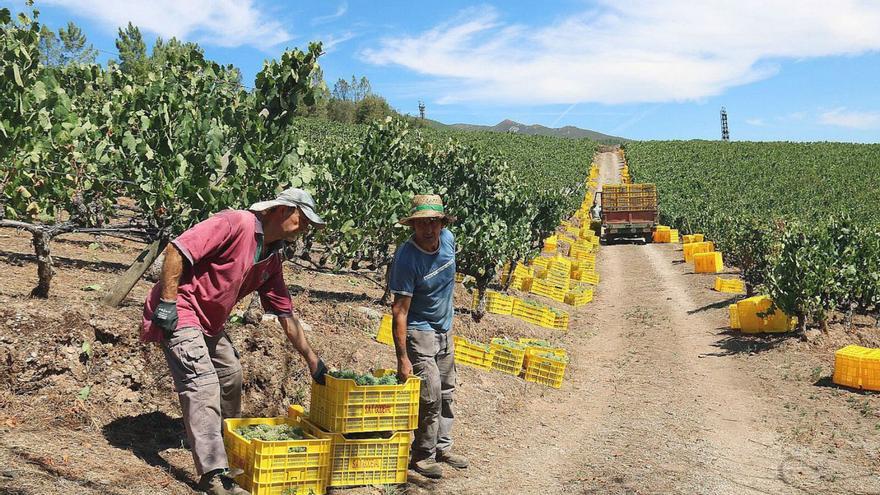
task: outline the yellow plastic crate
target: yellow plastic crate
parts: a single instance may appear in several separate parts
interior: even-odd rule
[[[681,236],[682,242],[684,244],[699,242],[704,242],[704,234],[690,234]]]
[[[570,276],[571,278],[576,279],[577,274],[584,271],[590,272],[595,270],[595,259],[594,257],[591,259],[576,260],[572,262],[572,270]]]
[[[377,333],[376,338],[377,342],[385,344],[393,347],[394,346],[392,330],[392,315],[386,314],[382,317],[379,329]]]
[[[520,277],[515,275],[511,283],[510,288],[527,292],[529,291],[533,283],[533,277],[529,276],[524,276]]]
[[[666,226],[658,225],[655,229],[653,236],[653,243],[670,243],[670,227]]]
[[[565,296],[565,303],[576,307],[584,305],[593,301],[593,292],[592,288],[581,288],[583,287],[568,291]]]
[[[558,241],[556,235],[544,239],[543,244],[543,251],[550,253],[556,252],[558,244],[557,243]]]
[[[513,342],[505,342],[501,339],[493,338],[490,344],[492,360],[491,369],[504,373],[516,376],[519,376],[521,372],[526,349],[525,345]]]
[[[341,433],[415,430],[418,423],[418,412],[420,380],[417,376],[410,376],[405,384],[395,385],[359,386],[351,379],[340,379],[327,375],[324,386],[313,382],[311,389],[311,403],[309,420],[326,430]],[[380,377],[391,374],[396,374],[396,370],[380,369],[373,372],[375,376]]]
[[[350,438],[343,434],[328,432],[302,418],[302,427],[305,432],[317,438],[330,440],[330,462],[329,487],[337,487],[394,484],[406,483],[412,436],[412,432],[387,432],[377,433],[369,438]],[[288,410],[289,417],[300,417],[304,415],[302,407],[297,405],[291,405]]]
[[[527,301],[520,299],[515,299],[511,315],[528,322],[538,324],[544,319],[549,310],[546,306],[533,302]]]
[[[880,350],[875,349],[871,349],[871,353],[864,357],[861,362],[861,376],[862,382],[861,387],[867,390],[880,391]]]
[[[244,473],[236,477],[236,482],[253,495],[280,495],[288,493],[307,493],[311,491],[318,495],[326,493],[330,468],[330,440],[312,437],[307,434],[304,440],[274,441],[248,440],[234,431],[239,427],[257,424],[277,425],[284,424],[302,427],[302,422],[294,418],[277,417],[273,418],[231,418],[223,421],[223,437],[229,463],[231,467],[242,469]]]
[[[561,388],[562,383],[567,362],[567,358],[559,357],[550,357],[541,355],[542,353],[527,354],[524,358],[522,378],[527,381],[536,383],[556,388]]]
[[[564,302],[566,296],[567,290],[558,288],[548,281],[539,279],[537,280],[533,280],[530,290],[531,293],[544,296],[560,302]]]
[[[730,329],[741,329],[741,326],[739,320],[737,304],[735,303],[728,306],[729,313]]]
[[[473,367],[480,369],[487,370],[491,368],[492,359],[490,349],[488,345],[481,344],[472,342],[465,338],[457,336],[453,336],[454,348],[454,358],[456,363]]]
[[[490,290],[485,292],[486,302],[486,311],[493,314],[510,315],[513,304],[513,298],[505,294]],[[475,290],[472,301],[472,306],[475,310],[479,301],[478,294]]]
[[[855,345],[850,345],[835,351],[835,365],[832,381],[839,385],[861,389],[880,391],[880,349],[867,348]]]
[[[694,243],[683,244],[683,255],[686,262],[692,262],[695,254],[702,253],[706,253],[714,251],[714,243],[710,242],[694,242]]]
[[[548,352],[561,357],[567,357],[567,351],[563,348],[551,345],[550,342],[544,339],[528,338],[519,338],[518,342],[526,346],[526,355],[543,352]]]
[[[718,273],[724,271],[722,253],[713,251],[714,252],[702,253],[694,253],[694,269],[695,273]]]
[[[766,294],[744,299],[737,303],[737,310],[738,318],[741,329],[744,333],[778,333],[791,331],[795,327],[796,320],[778,309],[771,315],[763,318],[757,315],[767,311],[773,302]]]
[[[667,242],[672,243],[678,243],[679,241],[679,231],[676,229],[670,229],[669,232],[669,238]]]
[[[745,286],[743,281],[739,279],[724,279],[720,277],[716,277],[714,285],[714,290],[720,292],[738,294],[745,293]]]
[[[544,328],[559,330],[568,330],[569,322],[569,313],[548,308],[548,310],[542,320],[537,323]]]
[[[573,279],[580,282],[584,282],[595,286],[599,284],[599,275],[594,271],[582,271],[577,274],[579,278]]]

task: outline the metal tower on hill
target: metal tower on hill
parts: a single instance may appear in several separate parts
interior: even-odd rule
[[[720,113],[721,117],[722,139],[724,141],[729,141],[728,117],[727,115],[726,108],[722,106]]]
[[[421,100],[419,100],[418,105],[420,118],[423,120],[425,119],[425,111],[426,107],[424,102]]]

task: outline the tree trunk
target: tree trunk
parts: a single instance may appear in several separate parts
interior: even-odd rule
[[[31,231],[33,244],[37,262],[38,284],[30,293],[30,297],[47,299],[54,273],[49,244],[52,237],[47,231],[38,228]]]
[[[391,303],[391,297],[390,280],[392,265],[390,262],[387,266],[386,264],[384,291],[380,303],[381,305],[386,306]]]
[[[507,276],[507,278],[502,285],[502,289],[505,293],[508,291],[512,282],[514,271],[519,259],[514,259],[510,261],[510,267]]]
[[[488,285],[489,278],[485,275],[476,278],[476,286],[478,301],[478,303],[471,313],[472,318],[475,322],[479,323],[485,315],[486,311],[486,307],[485,292]]]
[[[798,314],[797,317],[797,332],[801,334],[801,335],[805,335],[806,329],[806,321],[807,323],[806,316],[803,314]]]

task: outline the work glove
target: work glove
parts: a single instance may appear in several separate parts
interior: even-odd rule
[[[328,370],[325,364],[321,358],[319,358],[316,369],[314,373],[312,373],[312,377],[315,382],[321,385],[325,385],[325,376]]]
[[[177,327],[178,317],[176,301],[167,301],[163,299],[160,299],[160,303],[155,310],[151,321],[163,330],[166,339],[171,338]]]

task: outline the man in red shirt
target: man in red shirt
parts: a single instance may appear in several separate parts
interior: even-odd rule
[[[283,246],[311,227],[322,228],[324,224],[310,195],[301,189],[291,188],[281,192],[275,200],[256,203],[247,210],[225,210],[195,225],[172,241],[166,250],[161,279],[148,295],[144,306],[142,340],[161,343],[181,405],[189,444],[200,479],[198,488],[212,495],[248,495],[232,481],[222,438],[222,418],[240,416],[242,372],[238,357],[224,326],[236,303],[250,293],[257,290],[265,311],[276,315],[289,340],[304,359],[313,378],[322,384],[327,368],[309,346],[299,321],[293,314],[289,293],[282,274]]]

